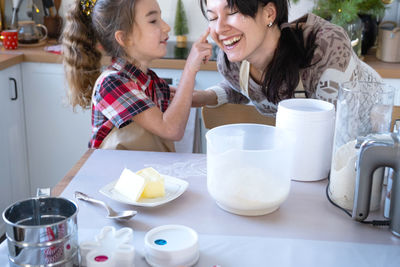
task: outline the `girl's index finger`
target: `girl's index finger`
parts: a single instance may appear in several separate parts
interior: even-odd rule
[[[202,42],[202,43],[207,42],[207,38],[210,32],[210,28],[208,27],[207,29],[200,38],[199,41]]]

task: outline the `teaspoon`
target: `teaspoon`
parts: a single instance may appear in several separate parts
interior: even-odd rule
[[[85,201],[93,203],[98,204],[104,207],[108,212],[107,218],[121,220],[128,220],[130,219],[137,214],[137,211],[131,210],[122,211],[118,212],[115,211],[105,203],[102,201],[95,199],[94,199],[83,193],[78,191],[75,191],[75,198]]]

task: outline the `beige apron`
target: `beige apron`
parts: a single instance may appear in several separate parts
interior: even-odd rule
[[[131,123],[124,127],[120,128],[115,127],[110,131],[101,144],[99,148],[104,149],[131,150],[149,151],[170,152],[175,152],[174,141],[166,140],[148,131],[132,121]],[[106,76],[114,72],[115,71],[104,71],[99,77],[96,82],[94,88],[96,88],[98,83],[102,81]],[[93,97],[95,90],[93,90],[92,101],[94,103]]]
[[[250,64],[247,60],[243,60],[240,67],[239,78],[240,89],[243,95],[244,95],[249,99],[250,99],[248,91],[248,87],[250,75]],[[299,83],[296,88],[294,93],[296,98],[306,98],[306,96],[305,92],[301,78],[300,77],[299,82]]]

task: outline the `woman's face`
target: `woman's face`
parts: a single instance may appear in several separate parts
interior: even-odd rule
[[[256,14],[255,18],[241,14],[233,6],[232,10],[227,4],[227,0],[207,0],[207,16],[212,37],[218,46],[224,51],[231,62],[238,62],[246,59],[250,61],[259,54],[266,42],[267,26],[268,23],[263,12],[263,8],[260,8]]]
[[[169,26],[161,17],[161,10],[156,0],[138,0],[135,4],[135,20],[133,30],[129,36],[129,44],[127,48],[127,53],[142,65],[147,67],[152,60],[165,56],[167,50],[166,45],[167,47],[168,34],[171,28]]]

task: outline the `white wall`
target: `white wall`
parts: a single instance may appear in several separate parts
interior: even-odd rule
[[[192,41],[196,40],[201,33],[207,28],[207,22],[200,11],[199,0],[183,0],[183,2],[188,19],[189,29],[188,39]],[[175,15],[176,5],[177,0],[158,0],[161,9],[163,14],[163,19],[173,28]],[[299,4],[293,4],[289,14],[289,20],[292,20],[301,16],[311,10],[313,6],[313,0],[300,0]],[[172,41],[175,37],[173,32],[173,30],[170,35]]]
[[[187,38],[191,41],[196,40],[201,33],[206,29],[207,23],[200,10],[199,4],[199,0],[183,0],[183,2],[188,19],[189,33]],[[162,18],[171,26],[172,30],[170,34],[170,40],[174,40],[175,38],[173,31],[174,20],[177,0],[158,0],[160,6],[162,11]],[[296,4],[292,4],[289,13],[289,21],[293,20],[311,11],[314,4],[314,0],[301,0]],[[400,0],[394,0],[392,4],[386,6],[388,7],[384,20],[391,20],[396,21],[400,26]],[[63,0],[61,5],[60,14],[65,14],[66,11],[71,3],[77,0]],[[26,12],[21,9],[20,15],[20,19],[26,19]],[[27,2],[31,0],[25,0],[21,8],[22,9],[27,6]]]
[[[198,36],[207,28],[207,22],[201,12],[199,4],[199,0],[183,0],[183,2],[188,20],[188,24],[189,30],[188,39],[192,41],[197,40]],[[175,37],[173,31],[174,20],[175,16],[176,4],[177,0],[158,0],[160,7],[162,11],[162,18],[173,28],[170,35],[172,41]],[[289,15],[290,21],[301,16],[311,10],[313,6],[313,0],[300,0],[299,4],[293,4]]]
[[[387,7],[385,14],[385,16],[383,20],[389,20],[397,22],[398,25],[400,25],[400,0],[393,0],[393,2],[385,7]]]
[[[196,40],[201,33],[207,28],[207,22],[203,16],[200,10],[199,4],[199,0],[183,0],[183,2],[188,20],[188,24],[189,30],[188,39],[192,41]],[[173,31],[174,20],[175,16],[176,4],[177,0],[158,0],[160,7],[162,11],[162,16],[165,21],[171,26],[172,30],[170,34],[170,40],[174,40],[175,38]],[[303,15],[312,10],[314,4],[314,0],[301,0],[296,4],[292,4],[289,13],[289,21],[293,20]],[[388,5],[389,8],[386,15],[385,20],[388,19],[396,21],[400,24],[400,7],[399,0],[395,0],[392,4]],[[62,4],[63,11],[66,10],[65,7],[74,0],[65,0]]]
[[[202,14],[200,10],[199,4],[199,0],[183,0],[183,2],[188,19],[189,23],[189,32],[188,39],[192,41],[196,40],[201,33],[206,29],[207,23]],[[311,11],[314,5],[314,0],[301,0],[296,4],[291,4],[289,11],[289,22],[296,19]],[[158,0],[161,9],[163,14],[163,18],[173,29],[175,13],[175,9],[177,0]],[[394,0],[392,4],[388,5],[387,6],[386,16],[385,14],[384,20],[389,20],[396,21],[400,26],[400,0]],[[173,30],[170,35],[172,41],[174,39]]]

